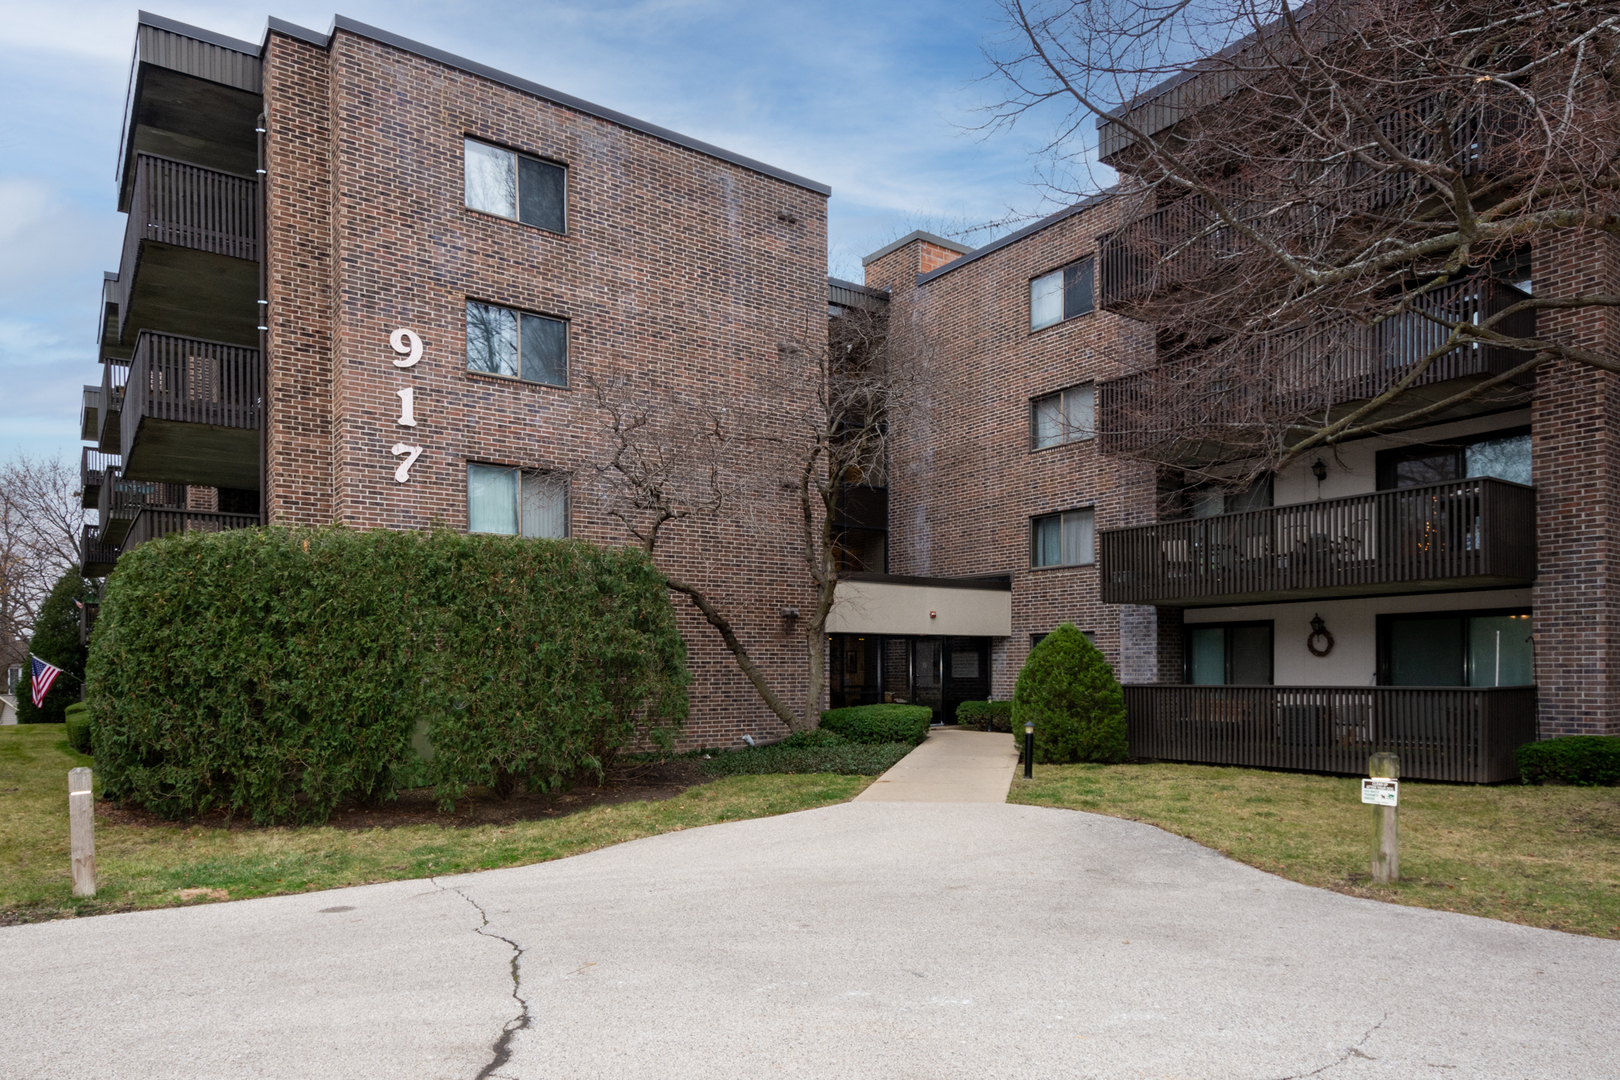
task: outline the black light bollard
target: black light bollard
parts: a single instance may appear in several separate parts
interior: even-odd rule
[[[1027,721],[1025,725],[1024,764],[1024,779],[1032,779],[1033,774],[1032,769],[1033,765],[1034,729],[1033,722]]]

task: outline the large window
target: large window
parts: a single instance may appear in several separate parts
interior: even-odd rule
[[[1386,685],[1429,686],[1520,686],[1534,684],[1531,617],[1528,609],[1419,613],[1379,616],[1379,682]]]
[[[566,232],[566,168],[473,140],[464,141],[465,171],[465,205],[472,209],[516,220],[556,233]]]
[[[1033,399],[1031,403],[1031,449],[1043,449],[1074,441],[1089,439],[1094,436],[1094,385],[1085,384]]]
[[[562,538],[568,536],[568,486],[566,478],[554,473],[468,463],[468,532],[550,538]]]
[[[1268,620],[1214,624],[1188,624],[1185,629],[1187,683],[1195,685],[1270,685],[1273,681],[1273,623]]]
[[[1531,448],[1529,430],[1520,429],[1506,432],[1496,432],[1446,442],[1381,451],[1377,457],[1378,485],[1381,490],[1410,487],[1474,477],[1494,477],[1526,485],[1531,484]]]
[[[1087,508],[1034,518],[1032,522],[1032,565],[1037,568],[1089,564],[1094,562],[1094,510]]]
[[[469,300],[467,304],[467,370],[556,386],[567,386],[567,324],[559,320]]]
[[[1093,311],[1094,258],[1088,257],[1034,279],[1030,283],[1030,326],[1032,331]]]

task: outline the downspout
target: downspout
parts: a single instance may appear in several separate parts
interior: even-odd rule
[[[268,524],[268,503],[266,486],[267,468],[267,433],[269,416],[268,291],[268,209],[266,151],[267,112],[261,112],[257,118],[256,131],[257,136],[258,224],[259,296],[257,302],[257,325],[261,363],[260,414],[258,456],[259,522],[261,527]]]

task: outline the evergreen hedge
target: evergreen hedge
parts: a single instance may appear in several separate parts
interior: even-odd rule
[[[714,752],[702,764],[703,770],[714,775],[786,774],[830,773],[850,775],[877,775],[883,773],[912,751],[914,744],[907,742],[869,744],[855,743],[830,730],[819,729],[797,732],[776,744],[726,752]]]
[[[957,706],[956,718],[959,726],[981,727],[986,731],[1011,731],[1012,702],[1008,701],[965,701]]]
[[[1016,682],[1012,714],[1013,731],[1021,732],[1027,722],[1034,721],[1034,761],[1043,763],[1098,762],[1120,762],[1128,757],[1127,724],[1122,690],[1100,651],[1073,624],[1063,624],[1045,637],[1032,649]]]
[[[324,821],[342,801],[389,798],[402,768],[428,778],[448,806],[476,783],[508,795],[520,781],[540,791],[583,772],[601,774],[620,748],[642,737],[664,742],[686,716],[689,675],[663,578],[641,552],[568,541],[380,530],[270,528],[178,535],[141,545],[123,557],[107,585],[86,675],[97,762],[107,793],[175,818],[222,808],[263,822]]]
[[[87,704],[80,702],[76,702],[66,708],[64,716],[68,741],[74,750],[83,754],[90,754],[92,750],[92,728]]]
[[[932,720],[932,711],[928,706],[893,704],[873,704],[828,710],[821,713],[820,724],[822,728],[835,732],[850,742],[871,745],[895,743],[919,744],[927,737]]]
[[[40,707],[36,709],[32,700],[32,663],[25,655],[23,662],[23,676],[16,688],[18,721],[23,724],[64,722],[66,707],[79,701],[85,672],[87,650],[80,640],[80,615],[76,602],[92,601],[95,596],[95,587],[82,577],[76,565],[61,576],[41,606],[28,647],[30,653],[62,669]]]
[[[1589,786],[1620,786],[1620,736],[1567,736],[1525,744],[1515,751],[1523,783],[1534,784],[1549,782]]]

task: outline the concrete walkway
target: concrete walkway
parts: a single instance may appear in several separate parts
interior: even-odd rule
[[[1018,748],[1009,734],[971,731],[955,727],[934,728],[926,740],[856,797],[856,801],[907,802],[1005,802],[1018,760]]]
[[[532,1080],[772,1077],[843,1080],[1045,1077],[1375,1080],[1613,1078],[1620,943],[1353,898],[1267,875],[1146,825],[1076,812],[1017,805],[865,802],[671,833],[535,866],[278,898],[0,928],[5,1020],[0,1027],[0,1078],[386,1077]]]

